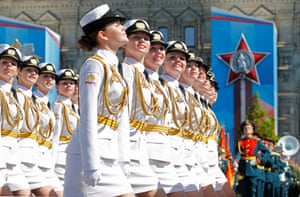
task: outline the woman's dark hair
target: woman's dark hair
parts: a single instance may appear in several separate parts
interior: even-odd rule
[[[95,31],[88,35],[84,35],[78,40],[77,45],[80,48],[85,51],[91,51],[98,46],[99,43],[98,42],[97,37],[98,33],[100,30],[104,30],[106,28],[102,28],[104,29],[101,29],[97,31]]]

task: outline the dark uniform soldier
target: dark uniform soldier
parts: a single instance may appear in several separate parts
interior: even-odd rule
[[[284,164],[282,160],[281,161],[281,156],[280,151],[281,153],[281,147],[277,146],[279,147],[275,147],[271,153],[272,167],[271,169],[273,177],[274,195],[272,196],[278,197],[280,196],[280,192],[281,180],[280,174],[283,173],[284,169]]]
[[[257,196],[260,197],[265,197],[264,191],[265,189],[265,182],[266,178],[265,174],[265,165],[269,159],[270,157],[270,152],[263,142],[262,137],[256,132],[255,131],[254,136],[263,143],[261,143],[257,144],[259,145],[258,149],[259,149],[258,153],[257,158],[256,160],[258,161],[256,166],[257,168],[258,173],[257,184]]]
[[[264,196],[266,197],[270,197],[274,196],[273,177],[274,179],[273,175],[272,168],[273,163],[271,157],[271,155],[267,161],[264,166],[265,174],[265,185]],[[265,138],[263,141],[264,143],[269,149],[271,151],[273,150],[274,146],[273,147],[274,141],[271,139]]]
[[[262,142],[262,141],[257,138],[254,134],[255,130],[255,125],[253,121],[246,120],[241,123],[241,131],[244,133],[238,143],[238,147],[241,158],[239,161],[238,171],[240,176],[239,185],[239,189],[241,193],[242,197],[249,197],[247,196],[254,197],[259,195],[257,194],[263,192],[258,190],[258,181],[259,171],[257,167],[257,164],[261,165],[260,154],[265,151],[265,147]]]

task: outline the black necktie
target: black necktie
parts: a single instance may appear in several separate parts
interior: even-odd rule
[[[180,84],[179,83],[179,87],[181,91],[184,96],[185,100],[186,98],[186,96],[184,87]]]
[[[51,105],[49,101],[48,100],[47,106],[50,110],[51,109]]]

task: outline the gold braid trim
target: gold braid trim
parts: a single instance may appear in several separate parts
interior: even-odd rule
[[[62,102],[63,108],[62,112],[63,114],[63,123],[62,130],[65,124],[67,131],[70,135],[74,135],[72,134],[74,133],[72,127],[71,129],[69,118],[67,106],[63,103]]]
[[[63,124],[61,130],[62,131],[65,126],[66,128],[68,133],[71,135],[74,133],[73,130],[70,125],[69,116],[69,112],[72,115],[76,116],[77,113],[71,108],[73,107],[68,106],[60,100],[57,100],[56,103],[58,103],[62,105],[63,106],[62,110],[63,120]],[[79,123],[79,119],[77,116],[77,126]]]
[[[135,82],[137,90],[140,96],[139,95],[140,102],[143,112],[147,115],[154,116],[154,114],[158,111],[159,107],[159,104],[156,97],[154,96],[152,92],[151,93],[151,103],[148,105],[145,100],[143,93],[143,89],[141,88],[145,87],[145,88],[149,87],[149,85],[145,78],[143,74],[139,72],[139,70],[135,67],[134,66],[135,72],[135,78],[136,78]]]
[[[53,122],[51,118],[49,121],[49,122],[45,128],[41,128],[39,129],[39,133],[42,137],[46,139],[46,138],[50,138],[53,131]]]
[[[50,118],[48,123],[46,127],[44,128],[43,129],[41,124],[41,127],[39,129],[39,133],[42,137],[46,139],[51,137],[51,135],[53,131],[53,122],[51,118]],[[48,114],[50,111],[44,102],[40,102],[38,106],[39,106],[40,110],[41,113]]]
[[[211,127],[211,121],[209,116],[209,112],[207,108],[205,107],[201,109],[203,109],[204,120],[203,124],[201,128],[203,128],[200,131],[203,136],[204,137],[208,137],[210,133],[209,131]]]
[[[201,125],[204,119],[203,112],[199,103],[194,97],[191,93],[192,92],[188,92],[189,97],[188,100],[188,104],[190,109],[189,118],[189,126],[192,131],[196,132],[201,130]],[[201,110],[201,116],[200,121],[195,109],[197,108],[200,108]],[[195,121],[193,121],[193,117],[195,117]],[[194,127],[193,123],[197,125]]]
[[[27,96],[25,96],[23,92],[19,90],[16,91],[20,93],[23,95],[24,99],[24,104],[23,108],[25,113],[25,122],[27,129],[31,132],[32,132],[36,131],[39,125],[40,119],[39,113],[31,98]],[[29,116],[29,111],[31,111],[31,113],[34,118],[35,122],[33,126],[30,125]]]
[[[200,126],[199,130],[201,134],[205,134],[205,130],[207,129],[204,129],[208,127],[206,126],[208,121],[207,121],[208,119],[205,109],[204,110],[202,106],[201,111],[201,119],[199,121],[199,126]]]
[[[92,58],[97,60],[103,65],[104,71],[104,98],[103,96],[104,102],[109,113],[114,115],[119,113],[123,108],[123,107],[127,105],[128,91],[128,87],[125,85],[124,85],[120,98],[119,102],[115,103],[112,102],[109,97],[109,91],[110,87],[109,84],[108,71],[108,67],[107,65],[101,57],[97,55],[93,55]],[[111,66],[110,68],[112,72],[112,78],[116,77],[118,80],[118,81],[122,82],[123,81],[125,83],[120,83],[123,84],[121,85],[126,84],[121,76],[120,75],[115,69],[114,66]],[[112,109],[115,108],[115,110]]]
[[[168,84],[167,86],[169,93],[171,101],[172,111],[171,110],[172,114],[172,117],[175,124],[178,129],[183,129],[183,127],[187,124],[189,116],[188,118],[188,111],[186,106],[185,109],[184,114],[180,114],[184,116],[184,117],[181,123],[180,124],[177,118],[177,113],[179,113],[179,110],[178,103],[174,95],[173,90]],[[180,98],[178,98],[182,100],[184,99]]]
[[[9,109],[8,103],[4,94],[0,89],[0,93],[1,107],[3,112],[6,120],[9,126],[13,128],[17,128],[17,127],[19,123],[23,118],[22,114],[21,109],[15,98],[8,92],[5,94],[7,95],[9,100],[9,104],[13,104],[16,106],[17,112],[15,116],[12,116]],[[2,126],[1,128],[3,128],[3,125]],[[2,123],[3,124],[3,120]]]
[[[220,130],[220,126],[216,116],[214,112],[210,109],[209,110],[209,111],[214,121],[214,125],[211,129],[212,133],[211,132],[211,136],[215,136],[219,135]]]
[[[45,114],[48,114],[50,110],[49,109],[44,101],[40,102],[39,101],[38,105],[37,105],[40,111],[41,112]]]
[[[159,92],[160,93],[162,94],[163,98],[162,107],[158,107],[158,108],[157,112],[153,114],[155,118],[160,119],[161,119],[166,116],[166,115],[169,111],[169,106],[170,104],[166,94],[165,93],[161,86],[159,82],[155,80],[151,80],[151,82]]]
[[[243,151],[242,153],[240,141],[238,141],[238,150],[241,155],[245,153]]]

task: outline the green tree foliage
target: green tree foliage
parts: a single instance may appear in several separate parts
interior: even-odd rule
[[[259,94],[257,93],[253,96],[252,103],[247,109],[246,115],[245,117],[246,119],[254,121],[254,122],[256,126],[256,132],[257,132],[263,137],[271,138],[272,139],[276,141],[277,141],[277,136],[275,136],[275,121],[274,117],[269,117],[266,112],[260,105],[259,98]]]

